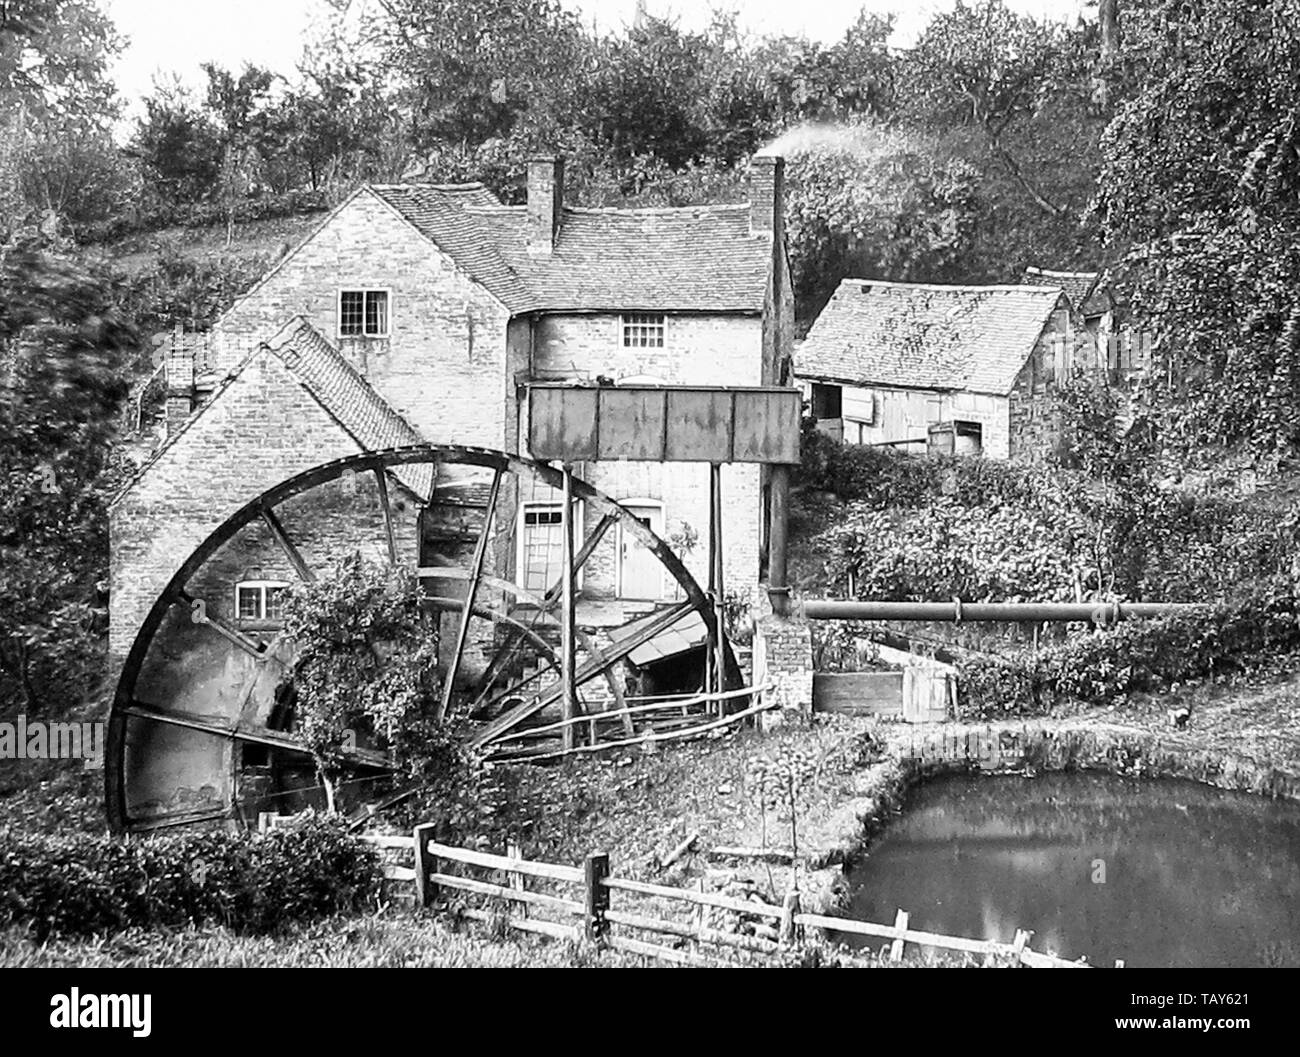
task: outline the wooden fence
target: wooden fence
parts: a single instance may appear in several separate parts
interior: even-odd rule
[[[892,926],[801,911],[799,892],[788,892],[780,906],[757,900],[621,878],[612,874],[608,855],[590,854],[582,867],[527,860],[514,853],[501,855],[441,844],[432,840],[432,825],[416,827],[412,836],[371,836],[362,838],[381,849],[413,852],[414,866],[385,865],[387,879],[413,883],[417,908],[456,893],[498,901],[496,906],[464,905],[459,912],[469,919],[563,940],[586,940],[617,950],[682,965],[707,967],[725,964],[728,953],[770,955],[799,949],[805,928],[890,940],[890,960],[901,961],[906,943],[1010,960],[1030,968],[1088,968],[1086,961],[1075,962],[1029,949],[1030,932],[1018,931],[1013,943],[953,937],[908,928],[908,914],[901,910]],[[670,916],[674,909],[685,912],[685,920]]]

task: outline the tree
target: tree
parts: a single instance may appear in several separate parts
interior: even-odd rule
[[[437,632],[421,617],[419,583],[412,570],[368,564],[355,554],[339,563],[332,576],[292,589],[285,607],[285,632],[299,650],[291,678],[294,728],[314,757],[330,810],[337,810],[337,785],[347,762],[347,751],[365,740],[395,750],[402,765],[417,771],[430,750],[419,736],[438,698]]]
[[[170,204],[192,203],[208,199],[216,189],[226,149],[222,131],[215,123],[178,83],[156,85],[153,94],[145,99],[145,115],[139,122],[131,147],[145,166],[153,193],[164,202]]]
[[[90,691],[98,667],[93,608],[97,602],[96,582],[104,578],[107,552],[106,500],[119,475],[111,453],[117,407],[125,392],[125,364],[135,347],[135,331],[117,308],[119,293],[109,281],[89,270],[46,241],[28,238],[0,248],[0,657],[0,694],[7,703],[17,699],[32,713],[50,705],[73,707]]]
[[[108,64],[122,46],[112,24],[95,3],[84,0],[6,0],[0,7],[0,134],[4,142],[4,158],[0,168],[0,203],[10,232],[0,232],[0,239],[30,220],[65,220],[77,227],[103,219],[119,207],[132,180],[127,166],[111,141],[111,124],[119,112],[113,86],[107,77]]]
[[[788,166],[786,212],[797,318],[810,323],[843,277],[857,277],[907,281],[946,281],[956,272],[970,246],[979,203],[976,173],[962,162],[938,163],[924,138],[894,131],[868,121],[836,129],[799,130],[779,140],[774,149],[786,154]]]
[[[1269,461],[1295,452],[1300,439],[1300,121],[1300,2],[1281,0],[1249,5],[1213,0],[1193,6],[1164,0],[1126,22],[1125,57],[1141,78],[1135,96],[1121,107],[1107,132],[1096,212],[1112,253],[1125,256],[1126,285],[1134,314],[1154,333],[1154,358],[1145,395],[1168,449],[1185,453],[1238,445]]]

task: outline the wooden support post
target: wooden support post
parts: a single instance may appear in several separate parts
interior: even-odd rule
[[[398,561],[398,552],[386,472],[382,466],[376,466],[374,470],[385,526],[387,547],[390,564],[396,565]]]
[[[289,538],[281,522],[270,507],[264,507],[261,511],[262,518],[268,529],[301,580],[308,583],[315,582],[315,576],[306,564],[301,554]]]
[[[492,529],[503,476],[499,467],[495,472],[489,494],[480,534],[476,544],[454,650],[444,682],[442,698],[434,720],[440,722],[447,716],[467,639],[472,612],[475,605]]]
[[[1013,945],[1013,954],[1019,968],[1023,963],[1024,951],[1033,932],[1018,929],[1015,935]]]
[[[608,854],[590,854],[585,861],[584,877],[585,885],[585,934],[587,939],[598,943],[606,933],[608,925],[605,915],[610,903],[609,890],[603,882],[610,875]]]
[[[428,880],[430,875],[438,872],[438,860],[429,850],[429,843],[434,837],[435,824],[425,824],[414,827],[413,838],[415,853],[414,871],[415,875],[415,900],[417,909],[429,906],[436,895],[436,886]]]
[[[182,589],[177,596],[178,600],[190,609],[192,623],[209,626],[236,646],[252,656],[261,660],[269,659],[270,655],[259,643],[227,624],[221,619],[208,612],[205,600],[195,598]]]
[[[520,892],[526,891],[527,887],[525,875],[518,872],[511,872],[508,878],[510,887],[514,890]],[[510,841],[507,845],[506,856],[513,860],[519,860],[523,858],[521,850],[517,843]],[[529,915],[529,903],[521,901],[517,904],[512,903],[512,907],[516,907],[513,912],[526,919]]]
[[[562,517],[561,523],[562,533],[561,656],[562,700],[563,719],[572,720],[577,714],[574,574],[572,476],[569,464],[564,464],[563,471]],[[575,725],[569,724],[563,730],[563,748],[570,751],[575,745]]]
[[[713,691],[720,694],[726,690],[726,643],[723,617],[724,587],[723,562],[721,464],[713,463],[710,468],[710,558],[711,564],[709,578],[714,605],[714,626],[712,640],[714,652],[713,666],[714,680]],[[720,700],[717,705],[719,715],[725,714],[726,704]]]
[[[898,909],[894,926],[897,931],[897,937],[892,943],[889,957],[892,962],[898,962],[902,959],[905,941],[903,935],[907,929],[909,916],[906,911]]]
[[[788,612],[789,602],[787,575],[787,550],[789,507],[789,467],[781,464],[773,464],[770,481],[769,562],[769,595],[774,613],[781,617]]]
[[[784,947],[789,947],[794,945],[796,941],[796,931],[795,916],[801,912],[801,905],[800,894],[796,889],[786,893],[783,903],[781,919],[779,929],[779,943]]]

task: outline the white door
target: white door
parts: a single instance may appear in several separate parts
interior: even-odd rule
[[[653,553],[640,543],[631,533],[620,527],[620,563],[619,596],[623,598],[657,600],[663,596],[663,567]],[[661,505],[633,504],[624,504],[642,524],[658,535],[663,532],[663,510]]]

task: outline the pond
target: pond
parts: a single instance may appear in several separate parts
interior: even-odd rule
[[[1300,804],[1224,792],[1186,781],[1134,779],[1078,773],[1037,777],[943,777],[917,786],[902,811],[851,873],[852,903],[843,913],[860,920],[891,924],[898,909],[909,911],[911,928],[957,936],[1012,942],[1017,928],[1034,931],[1030,947],[1103,966],[1122,958],[1128,967],[1300,966]],[[885,941],[843,936],[840,941],[878,946]]]

